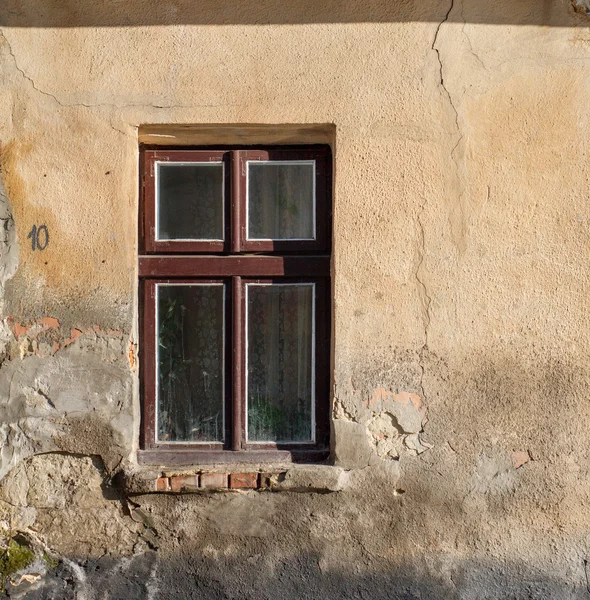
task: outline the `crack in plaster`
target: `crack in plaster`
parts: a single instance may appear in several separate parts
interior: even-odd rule
[[[432,50],[436,52],[437,58],[439,65],[439,71],[440,79],[439,84],[444,91],[448,99],[450,105],[454,113],[456,127],[459,138],[451,152],[451,157],[453,157],[458,170],[459,166],[457,162],[454,158],[454,154],[463,137],[459,123],[459,115],[454,103],[451,95],[444,81],[444,67],[440,51],[437,45],[439,35],[442,25],[447,22],[454,7],[455,0],[451,0],[449,8],[444,18],[437,27],[431,47]]]
[[[415,273],[415,278],[422,292],[424,308],[424,342],[418,353],[421,372],[420,383],[422,398],[426,401],[426,396],[424,383],[425,373],[424,359],[429,350],[429,330],[431,323],[431,312],[432,298],[428,292],[425,279],[421,274],[424,268],[425,257],[426,253],[424,224],[422,219],[425,208],[425,203],[423,203],[417,218],[420,234],[419,261]],[[450,156],[454,164],[458,177],[460,170],[460,165],[455,153],[464,138],[459,121],[459,114],[449,90],[445,82],[445,72],[442,55],[438,44],[440,31],[443,25],[448,22],[455,5],[455,0],[451,0],[450,5],[443,19],[437,26],[431,46],[432,50],[436,53],[439,69],[439,84],[445,95],[453,112],[457,136],[457,140],[451,151]],[[466,37],[472,53],[479,62],[486,68],[482,61],[473,51],[471,41],[465,32],[466,21],[463,12],[463,0],[460,9],[461,18],[463,22],[462,34]],[[463,217],[463,208],[460,196],[459,203],[462,219]]]
[[[424,359],[429,349],[429,329],[431,322],[431,310],[432,298],[428,292],[425,280],[421,275],[421,271],[423,271],[426,251],[425,242],[425,231],[422,217],[425,209],[425,202],[420,209],[417,219],[420,230],[420,237],[421,241],[419,253],[419,261],[415,273],[415,278],[422,292],[424,308],[424,342],[418,353],[421,372],[420,383],[422,398],[426,400],[424,381],[425,374]],[[460,166],[455,154],[464,137],[459,122],[459,114],[450,92],[445,83],[443,59],[439,48],[437,44],[442,26],[448,22],[455,5],[455,0],[451,0],[450,5],[443,19],[437,26],[432,43],[431,48],[436,54],[439,67],[439,84],[447,98],[454,115],[455,126],[457,133],[457,140],[450,154],[455,166],[457,174],[459,176]],[[461,6],[461,17],[463,21],[462,32],[466,37],[472,53],[485,69],[484,64],[473,51],[470,40],[464,31],[466,24],[463,12],[463,0]],[[459,203],[463,217],[463,208],[460,198]]]
[[[0,34],[7,46],[8,51],[12,58],[16,69],[32,86],[37,92],[41,94],[51,98],[61,106],[65,106],[53,95],[38,88],[35,83],[33,79],[29,76],[26,73],[19,65],[11,45],[9,41],[2,30],[0,30]]]
[[[426,399],[424,384],[425,371],[424,362],[424,357],[428,350],[428,334],[431,321],[431,307],[432,299],[428,292],[425,280],[421,275],[424,265],[426,251],[424,226],[422,217],[425,210],[425,200],[421,206],[417,218],[418,226],[420,230],[420,237],[419,260],[415,272],[415,278],[422,293],[423,298],[424,332],[424,342],[418,352],[419,364],[421,370],[420,383],[421,394],[423,399]],[[444,82],[444,69],[440,51],[437,45],[438,38],[442,25],[447,22],[453,9],[455,0],[451,0],[450,6],[443,19],[437,26],[431,47],[436,53],[439,66],[440,85],[444,91],[455,114],[455,123],[460,137],[451,152],[451,156],[455,163],[458,171],[459,166],[457,162],[454,158],[454,153],[462,138],[459,123],[458,113],[455,107],[451,96]]]
[[[424,203],[417,220],[421,235],[421,242],[419,255],[420,259],[415,272],[415,278],[422,291],[423,296],[424,332],[424,342],[419,351],[419,365],[421,370],[420,383],[421,394],[424,401],[426,400],[426,395],[424,385],[425,370],[424,363],[424,356],[428,351],[428,339],[429,329],[431,322],[431,307],[432,299],[428,292],[425,281],[420,274],[424,264],[426,251],[425,242],[425,233],[421,215],[424,211]]]
[[[142,108],[165,109],[190,108],[218,108],[222,107],[239,106],[236,104],[170,104],[166,105],[160,104],[134,103],[126,103],[122,104],[102,102],[92,103],[74,102],[70,103],[61,101],[57,96],[38,87],[33,78],[27,74],[25,70],[20,67],[18,61],[10,43],[4,32],[0,28],[0,35],[6,44],[9,52],[13,60],[16,70],[21,74],[24,79],[30,83],[34,90],[40,94],[50,98],[63,108],[79,107],[92,108],[108,107],[113,108]],[[125,135],[122,131],[110,125],[116,131]]]
[[[462,22],[463,20],[463,25],[461,31],[462,34],[465,38],[469,47],[469,50],[472,55],[484,69],[484,70],[488,71],[488,69],[484,63],[479,56],[479,55],[475,53],[471,40],[469,36],[465,31],[467,23],[464,14],[464,1],[462,0],[461,5],[460,14]]]
[[[109,123],[110,126],[112,130],[126,137],[130,138],[134,140],[138,140],[136,139],[138,138],[114,126],[111,119]],[[132,128],[137,132],[138,128],[138,126],[133,124]]]
[[[457,156],[457,151],[465,137],[461,129],[458,110],[445,80],[445,69],[440,48],[438,44],[440,32],[443,24],[448,22],[451,14],[455,6],[455,0],[451,0],[449,8],[445,15],[444,19],[440,22],[436,29],[431,48],[436,53],[439,69],[439,85],[447,99],[454,116],[454,123],[456,131],[456,141],[450,153],[450,157],[455,167],[456,177],[458,184],[458,200],[459,222],[460,229],[456,236],[454,231],[455,243],[460,251],[464,250],[465,244],[464,236],[465,222],[465,209],[463,203],[463,190],[461,184],[461,162]]]

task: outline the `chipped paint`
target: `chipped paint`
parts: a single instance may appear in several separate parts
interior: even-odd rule
[[[422,434],[427,421],[427,410],[420,397],[414,393],[404,392],[394,393],[382,387],[378,387],[370,399],[365,402],[369,415],[366,425],[368,435],[377,455],[381,458],[398,459],[400,454],[404,450],[420,454],[434,446],[422,439]]]
[[[529,453],[526,451],[514,451],[511,455],[514,469],[518,469],[527,463],[531,460]]]

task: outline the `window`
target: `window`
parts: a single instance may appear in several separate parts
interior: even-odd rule
[[[328,146],[213,149],[141,149],[140,254],[139,258],[140,298],[142,417],[141,460],[146,463],[169,464],[222,461],[317,460],[327,456],[329,432],[330,342],[331,153]]]

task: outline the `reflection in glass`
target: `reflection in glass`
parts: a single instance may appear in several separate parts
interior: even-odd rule
[[[223,163],[157,163],[157,192],[158,196],[157,209],[157,240],[223,240]]]
[[[272,239],[276,240],[301,239],[315,239],[314,206],[314,161],[287,161],[277,162],[249,161],[248,169],[248,239]]]
[[[247,288],[247,369],[248,441],[290,442],[313,441],[313,351],[314,339],[313,322],[314,284],[279,284],[265,285],[249,284]]]
[[[223,441],[224,358],[224,284],[180,285],[169,285],[159,284],[157,291],[157,440],[163,442],[190,442]]]

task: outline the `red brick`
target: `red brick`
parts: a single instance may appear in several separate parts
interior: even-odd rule
[[[177,492],[183,489],[198,489],[198,475],[192,474],[194,475],[179,475],[170,477],[170,482],[172,491]]]
[[[76,341],[82,334],[83,332],[79,329],[71,329],[71,333],[69,338],[67,338],[64,342],[63,347],[65,347]]]
[[[200,484],[201,488],[212,489],[222,489],[228,487],[228,475],[225,473],[202,473],[200,477]]]
[[[61,326],[59,320],[53,317],[45,317],[39,320],[39,324],[43,326],[43,330],[50,329],[50,328],[57,329]]]
[[[170,490],[169,478],[167,477],[159,477],[156,481],[156,490],[159,491],[166,491]]]
[[[512,454],[512,460],[514,469],[518,469],[531,460],[529,453],[526,451],[513,451]]]
[[[230,488],[235,489],[257,489],[258,473],[254,472],[248,473],[231,473],[229,476],[229,482]]]
[[[16,322],[13,327],[14,336],[18,338],[25,335],[31,327],[29,326],[22,326],[20,322]]]

